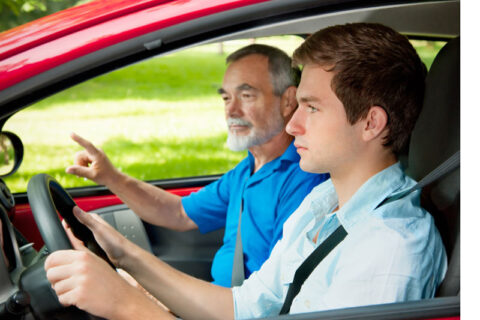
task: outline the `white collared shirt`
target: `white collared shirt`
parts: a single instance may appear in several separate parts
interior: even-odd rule
[[[278,315],[297,269],[316,247],[321,244],[341,223],[349,235],[321,262],[307,279],[292,304],[290,313],[310,312],[331,309],[430,298],[434,296],[435,290],[446,274],[447,260],[444,247],[431,215],[420,207],[419,190],[404,197],[376,208],[386,198],[414,186],[415,181],[404,175],[401,165],[397,163],[370,178],[339,211],[332,213],[339,203],[331,179],[314,188],[284,225],[283,238],[278,241],[269,258],[258,271],[252,274],[241,287],[233,288],[235,319],[242,319]],[[319,230],[319,236],[315,244],[312,240]]]

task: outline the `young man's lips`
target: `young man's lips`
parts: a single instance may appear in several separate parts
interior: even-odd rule
[[[297,151],[307,150],[307,148],[301,145],[295,144],[294,145],[297,149]]]

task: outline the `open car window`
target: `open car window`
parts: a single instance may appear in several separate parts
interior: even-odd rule
[[[115,166],[127,174],[142,180],[155,180],[221,174],[231,169],[245,156],[247,152],[232,152],[225,145],[227,134],[222,100],[216,90],[221,87],[226,56],[241,47],[255,42],[277,46],[291,55],[304,39],[299,36],[279,36],[253,39],[235,40],[203,45],[152,58],[95,78],[45,99],[19,112],[6,122],[4,130],[15,132],[22,140],[25,147],[24,161],[19,170],[6,180],[12,192],[25,192],[28,181],[32,176],[41,171],[52,176],[66,188],[87,186],[95,183],[65,173],[65,168],[73,163],[74,156],[81,148],[69,138],[69,133],[74,132],[88,139],[105,151]],[[444,43],[440,41],[412,40],[428,68]]]
[[[226,56],[237,49],[253,42],[273,44],[283,48],[291,53],[304,39],[296,36],[239,40],[203,45],[147,60],[90,80],[48,98],[14,115],[5,126],[5,130],[17,133],[25,144],[25,160],[20,170],[6,180],[13,192],[24,192],[29,179],[40,170],[53,176],[66,187],[77,187],[94,184],[64,173],[65,168],[73,163],[74,154],[81,149],[69,137],[69,132],[75,132],[90,140],[103,149],[118,168],[127,174],[142,180],[153,180],[207,175],[224,173],[235,166],[245,156],[247,152],[232,152],[225,145],[227,134],[222,100],[216,90],[221,87]]]

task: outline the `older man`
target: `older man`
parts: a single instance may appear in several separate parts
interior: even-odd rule
[[[292,143],[293,138],[284,129],[297,107],[295,94],[300,70],[291,67],[291,60],[283,51],[270,46],[254,44],[240,49],[227,57],[227,67],[222,86],[218,91],[225,103],[225,111],[228,128],[227,146],[235,151],[248,149],[248,157],[217,181],[190,196],[182,198],[123,174],[114,168],[104,153],[76,134],[71,137],[86,149],[76,155],[75,165],[67,168],[67,172],[88,178],[100,184],[104,184],[145,221],[172,229],[184,231],[198,228],[202,233],[225,228],[224,243],[215,256],[212,267],[212,275],[215,284],[228,287],[232,285],[232,271],[239,223],[241,219],[241,235],[243,251],[243,264],[240,258],[240,275],[236,273],[233,285],[238,285],[254,271],[258,270],[268,257],[275,244],[282,236],[283,223],[298,206],[312,188],[328,178],[327,174],[313,174],[302,171],[298,166],[299,157]]]

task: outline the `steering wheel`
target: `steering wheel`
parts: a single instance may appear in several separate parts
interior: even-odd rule
[[[76,219],[72,211],[76,204],[72,198],[54,178],[46,174],[38,174],[29,180],[27,188],[27,195],[37,226],[49,252],[73,248],[64,229],[61,224],[58,214],[66,220],[75,236],[83,242],[92,251],[114,267],[94,238],[93,233]],[[45,256],[35,264],[27,268],[22,274],[20,281],[20,287],[30,295],[31,301],[30,305],[35,312],[47,318],[53,317],[59,319],[97,319],[73,306],[65,308],[59,303],[55,293],[48,282],[44,268]]]
[[[54,178],[46,174],[36,174],[29,182],[27,188],[27,194],[34,218],[47,248],[51,252],[61,250],[72,249],[72,246],[57,214],[64,218],[70,227],[74,235],[79,239],[85,243],[86,247],[105,260],[113,267],[106,254],[96,241],[92,232],[75,218],[72,211],[76,204],[72,198]]]

